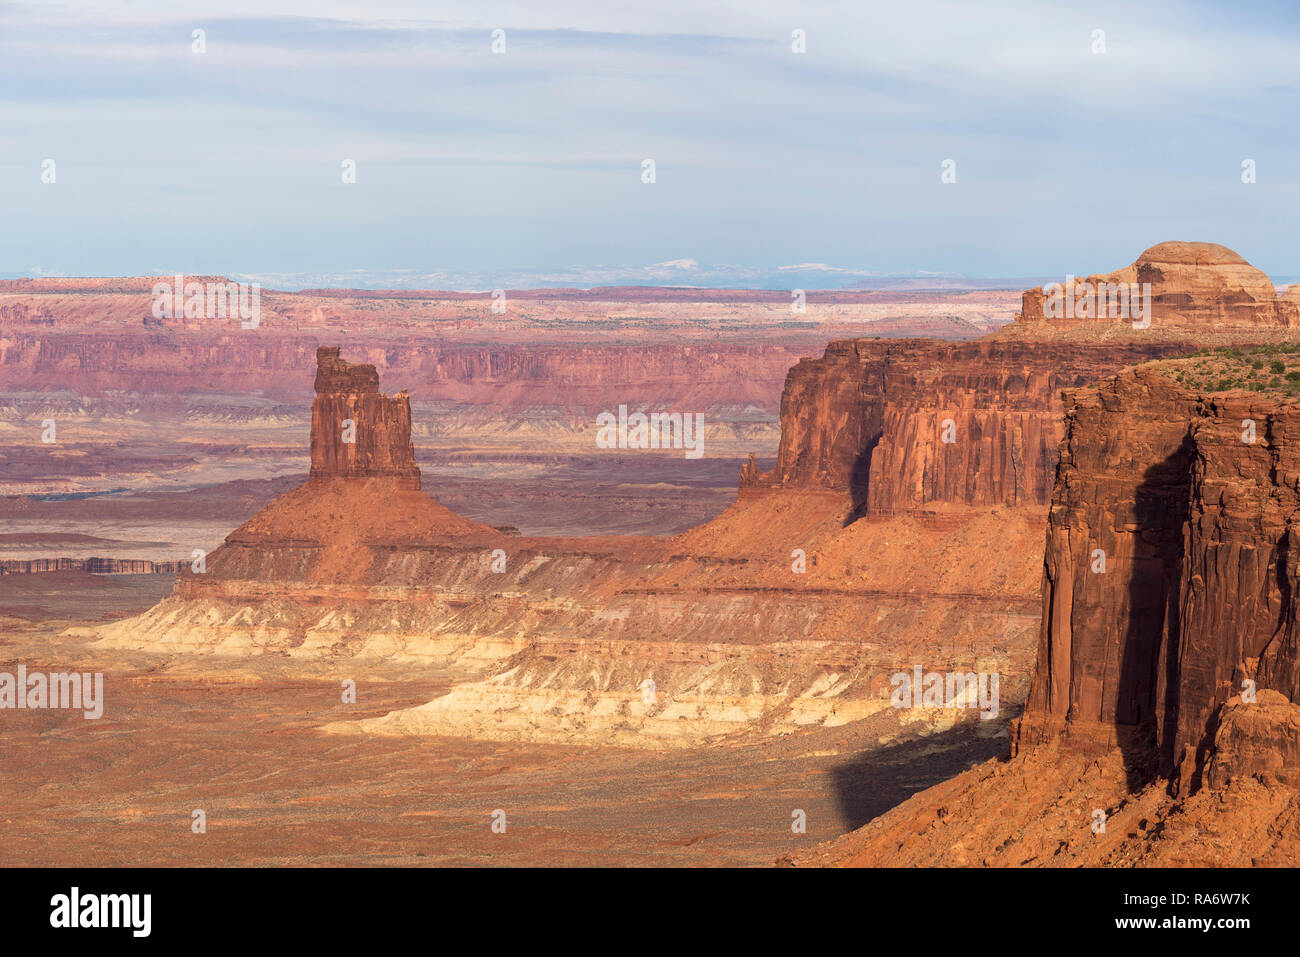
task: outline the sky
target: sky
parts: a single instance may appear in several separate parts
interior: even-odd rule
[[[569,2],[261,0],[0,3],[0,276],[223,274],[283,289],[323,286],[476,289],[637,284],[831,289],[888,276],[1057,277],[1116,269],[1161,240],[1219,241],[1275,277],[1300,275],[1300,6],[1294,3],[820,2]],[[1243,183],[1244,161],[1254,160],[1255,182]],[[355,163],[355,182],[343,182],[345,161]]]

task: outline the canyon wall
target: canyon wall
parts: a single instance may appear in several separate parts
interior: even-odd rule
[[[140,574],[175,573],[189,563],[176,561],[171,562],[95,557],[83,558],[57,558],[22,560],[0,559],[0,575],[29,574],[64,571],[79,571],[94,574]]]
[[[831,343],[821,359],[802,359],[788,374],[781,407],[781,439],[776,466],[765,473],[750,465],[741,474],[742,495],[777,489],[810,489],[847,493],[859,511],[880,516],[937,503],[972,505],[1046,506],[1050,498],[1061,429],[1061,390],[1087,384],[1137,361],[1186,350],[1176,343],[1070,344],[1046,341],[986,340],[952,344],[921,340],[881,341],[857,340]]]
[[[822,348],[825,342],[685,345],[654,343],[632,346],[608,344],[460,344],[407,337],[398,340],[349,348],[349,354],[415,389],[421,401],[479,406],[496,413],[518,413],[537,408],[590,417],[623,403],[689,405],[689,411],[748,408],[770,414],[776,411],[782,381],[794,360]],[[311,335],[177,334],[123,330],[112,335],[0,329],[0,378],[6,391],[25,392],[59,389],[90,397],[115,393],[176,396],[177,401],[210,393],[236,393],[295,403],[308,397],[319,338]]]
[[[1123,372],[1110,382],[1072,395],[1047,531],[1042,618],[1036,672],[1014,747],[1022,751],[1064,734],[1071,745],[1095,753],[1119,746],[1136,766],[1149,760],[1151,772],[1173,778],[1178,787],[1195,789],[1214,748],[1221,708],[1253,683],[1294,702],[1300,689],[1295,606],[1300,505],[1300,402],[1272,395],[1204,394],[1182,388],[1157,364]],[[1284,720],[1275,727],[1277,748],[1262,748],[1259,769],[1296,750],[1286,743]]]

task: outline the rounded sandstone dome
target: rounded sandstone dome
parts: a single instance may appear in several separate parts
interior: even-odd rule
[[[1140,254],[1135,263],[1166,264],[1172,265],[1203,266],[1227,265],[1252,267],[1238,254],[1224,246],[1215,243],[1168,241],[1154,245]]]
[[[1273,326],[1291,328],[1300,327],[1300,314],[1295,303],[1300,302],[1300,291],[1290,290],[1280,298],[1270,277],[1227,247],[1215,243],[1168,241],[1147,248],[1129,265],[1109,273],[1088,275],[1078,286],[1086,291],[1106,288],[1107,305],[1103,313],[1101,306],[1074,315],[1063,313],[1059,285],[1026,291],[1017,321],[1025,322],[1132,321],[1153,322],[1160,326],[1243,327]],[[1130,298],[1141,295],[1143,304],[1149,302],[1150,314],[1143,319],[1136,311],[1115,308],[1119,287],[1126,287]]]

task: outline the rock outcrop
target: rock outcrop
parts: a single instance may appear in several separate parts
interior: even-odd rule
[[[1292,289],[1281,297],[1267,275],[1224,246],[1202,242],[1163,242],[1144,251],[1131,265],[1113,272],[1074,280],[1075,293],[1063,289],[1054,309],[1049,291],[1041,287],[1025,292],[1017,323],[1077,324],[1097,321],[1144,322],[1147,317],[1134,316],[1130,307],[1112,307],[1103,294],[1103,308],[1094,308],[1095,300],[1088,300],[1100,287],[1150,284],[1151,326],[1226,327],[1292,327],[1300,325],[1300,300]],[[1074,302],[1082,303],[1085,309],[1076,311]]]
[[[317,351],[316,397],[313,403],[311,437],[311,480],[317,482],[338,478],[391,478],[399,488],[420,489],[420,476],[410,439],[411,421],[409,399],[405,391],[391,397],[379,393],[377,371],[373,365],[349,363],[339,358],[339,347],[320,347]]]
[[[1280,693],[1265,689],[1257,692],[1254,701],[1246,702],[1239,696],[1229,699],[1219,714],[1212,747],[1203,777],[1206,785],[1213,790],[1223,790],[1236,780],[1249,779],[1273,780],[1300,788],[1300,708]]]
[[[742,495],[777,489],[819,490],[848,494],[859,512],[881,516],[937,503],[1046,507],[1050,497],[1061,431],[1061,391],[1087,384],[1133,363],[1186,349],[1174,343],[1146,343],[1093,345],[989,340],[952,344],[921,340],[832,342],[821,359],[802,359],[788,374],[781,406],[781,439],[776,466],[765,473],[748,466],[739,479]]]
[[[1043,610],[1036,674],[1017,737],[1017,750],[1038,744],[1063,731],[1077,746],[1097,751],[1120,746],[1137,766],[1150,754],[1153,771],[1195,789],[1213,748],[1220,711],[1229,698],[1251,687],[1279,692],[1290,702],[1300,694],[1300,646],[1296,626],[1297,543],[1300,539],[1300,401],[1240,392],[1206,395],[1181,388],[1172,377],[1178,363],[1158,363],[1126,371],[1099,387],[1073,395],[1047,532]]]

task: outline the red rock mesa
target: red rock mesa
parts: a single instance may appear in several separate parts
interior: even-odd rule
[[[1293,438],[1300,433],[1300,344],[1269,330],[1293,325],[1288,300],[1278,300],[1236,254],[1207,244],[1161,244],[1147,251],[1131,269],[1159,284],[1157,321],[1193,327],[1230,324],[1235,348],[1139,364],[1093,385],[1066,391],[1064,425],[1048,517],[1037,664],[1024,712],[1013,731],[1011,761],[982,766],[919,794],[859,831],[799,858],[806,863],[896,864],[1287,864],[1300,862],[1300,751],[1295,740],[1300,721],[1300,648],[1296,607],[1300,461]]]

